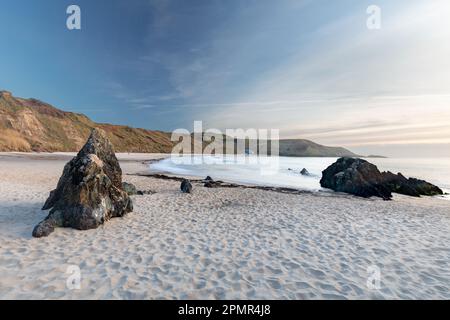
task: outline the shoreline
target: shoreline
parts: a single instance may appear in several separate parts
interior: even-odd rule
[[[299,195],[306,194],[314,196],[333,197],[344,197],[370,200],[374,197],[368,198],[363,198],[344,193],[326,189],[314,191],[310,190],[305,190],[286,187],[270,186],[265,185],[249,184],[237,183],[228,181],[216,180],[217,186],[209,187],[213,189],[218,188],[230,188],[253,189],[288,194]],[[143,173],[125,174],[131,176],[148,177],[163,180],[170,180],[180,182],[187,178],[192,183],[199,185],[204,184],[205,180],[197,176],[183,175],[173,175],[169,173],[147,173],[141,172]],[[412,197],[416,199],[431,199],[450,200],[448,192],[441,196],[430,196]],[[411,197],[403,195],[393,192],[394,195],[405,197]],[[159,159],[148,163],[161,161]]]
[[[450,299],[449,249],[450,235],[450,202],[395,195],[395,201],[357,198],[349,195],[333,195],[303,193],[295,195],[256,188],[207,188],[195,181],[192,194],[181,194],[178,178],[164,179],[138,174],[148,167],[141,159],[121,162],[124,180],[152,193],[133,197],[134,211],[121,218],[112,219],[98,229],[83,231],[58,227],[48,238],[35,239],[31,235],[33,227],[47,215],[41,208],[50,191],[55,188],[66,160],[21,159],[16,161],[0,157],[0,271],[0,299],[280,299]],[[380,290],[370,290],[367,286],[367,267],[378,266],[382,274]],[[66,286],[68,267],[79,267],[81,274],[81,288],[73,291]]]
[[[117,158],[121,164],[129,163],[142,165],[141,170],[135,168],[133,174],[127,173],[123,175],[133,175],[156,178],[164,180],[170,180],[181,181],[183,179],[188,179],[192,182],[198,183],[202,182],[204,178],[194,175],[173,174],[167,171],[161,170],[154,170],[150,169],[150,165],[169,158],[171,154],[151,153],[116,153]],[[333,197],[347,197],[354,198],[354,196],[348,194],[326,189],[320,190],[311,190],[298,188],[294,188],[286,186],[278,186],[250,183],[237,182],[227,179],[218,179],[223,184],[217,187],[228,188],[257,189],[260,190],[291,194],[309,194],[318,196]],[[44,152],[40,153],[34,152],[0,152],[0,161],[16,160],[51,161],[69,161],[78,153],[74,152]],[[446,193],[442,196],[422,196],[417,199],[436,199],[450,201],[450,190],[443,188]],[[403,196],[398,194],[392,193],[397,196]],[[365,199],[370,200],[370,198]]]
[[[188,179],[192,182],[198,183],[203,181],[204,178],[194,175],[173,174],[170,172],[162,170],[154,170],[150,169],[150,165],[169,158],[171,154],[151,153],[116,153],[117,158],[121,164],[129,163],[142,165],[141,170],[136,169],[132,174],[127,173],[124,175],[133,175],[151,177],[166,180],[171,180],[181,181],[183,179]],[[291,187],[238,182],[227,179],[218,179],[223,184],[217,187],[230,188],[256,189],[260,190],[291,194],[309,194],[318,196],[333,197],[345,197],[356,198],[348,194],[326,189],[318,190],[311,190]],[[27,160],[64,161],[68,162],[78,153],[74,152],[44,152],[40,153],[36,152],[0,152],[0,161],[17,160]],[[445,194],[441,196],[422,196],[417,199],[436,199],[450,201],[450,190],[443,188]],[[403,196],[398,194],[392,193],[397,196]],[[365,199],[370,200],[370,198]]]

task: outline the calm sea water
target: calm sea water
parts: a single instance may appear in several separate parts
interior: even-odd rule
[[[290,187],[300,189],[317,191],[322,189],[320,185],[321,172],[338,159],[336,158],[313,158],[291,157],[265,158],[259,158],[255,156],[240,156],[236,158],[232,156],[222,157],[204,156],[184,157],[185,163],[181,163],[180,158],[176,161],[170,158],[161,161],[151,165],[151,170],[189,176],[202,177],[210,176],[214,179],[232,182],[261,185]],[[376,165],[382,171],[400,172],[406,176],[423,179],[437,185],[446,192],[450,193],[450,158],[421,159],[393,158],[383,159],[373,158],[367,160]],[[307,169],[312,176],[304,176],[299,173],[303,168]],[[269,160],[273,166],[277,170],[267,170]]]

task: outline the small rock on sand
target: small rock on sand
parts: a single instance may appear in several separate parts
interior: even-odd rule
[[[185,179],[183,179],[181,183],[181,184],[180,188],[183,193],[191,193],[192,191],[192,185],[189,180]]]
[[[310,176],[311,175],[307,169],[305,168],[303,168],[300,173],[302,175],[306,176]]]

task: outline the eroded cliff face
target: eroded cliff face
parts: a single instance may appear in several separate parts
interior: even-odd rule
[[[108,138],[112,143],[116,152],[133,152],[166,153],[171,152],[173,144],[168,133],[106,124],[97,124],[84,115],[60,110],[48,104],[35,99],[16,98],[9,91],[0,91],[0,151],[43,152],[73,152],[80,149],[88,137],[92,129],[96,127],[104,130]]]
[[[127,127],[118,125],[104,124],[97,124],[82,114],[63,111],[36,99],[26,99],[14,97],[10,92],[0,90],[0,152],[16,151],[27,152],[74,152],[80,149],[88,137],[93,128],[99,128],[104,130],[106,135],[113,145],[116,152],[155,153],[171,153],[176,142],[171,142],[171,133]],[[279,155],[297,157],[352,157],[357,155],[348,150],[340,147],[327,147],[305,139],[279,140]],[[204,147],[210,142],[199,142]]]

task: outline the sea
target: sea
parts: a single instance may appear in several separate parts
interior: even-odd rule
[[[150,165],[151,171],[191,177],[198,177],[203,178],[209,176],[216,180],[245,184],[267,186],[286,187],[311,191],[327,191],[320,186],[320,179],[324,170],[338,159],[337,158],[325,157],[260,157],[255,155],[227,156],[194,155],[192,156],[170,157]],[[376,165],[380,171],[390,171],[394,173],[400,172],[407,177],[412,177],[422,179],[439,186],[445,193],[450,193],[450,158],[371,158],[366,160]],[[305,176],[300,173],[305,168],[310,174]],[[442,197],[450,201],[450,195]]]

